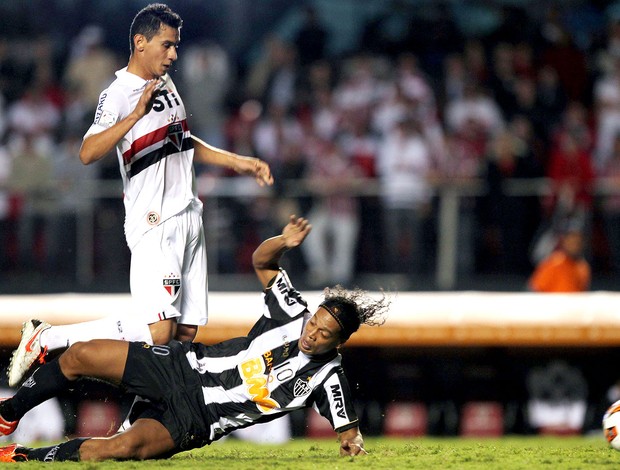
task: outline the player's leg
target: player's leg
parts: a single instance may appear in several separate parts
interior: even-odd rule
[[[187,225],[187,210],[147,232],[136,246],[131,247],[130,288],[135,311],[127,312],[98,320],[70,325],[54,326],[38,320],[30,320],[24,324],[20,343],[14,352],[7,372],[10,387],[18,385],[33,365],[44,360],[47,353],[60,348],[65,348],[76,342],[94,339],[116,339],[128,341],[144,341],[153,344],[165,344],[176,335],[176,318],[180,316],[182,284],[181,274],[183,265]]]
[[[120,460],[142,460],[169,456],[174,453],[175,444],[168,430],[159,422],[153,419],[139,419],[130,430],[107,438],[73,439],[54,446],[35,448],[30,448],[14,444],[0,449],[0,462],[35,461],[55,462],[64,461],[98,461],[111,459]]]
[[[13,397],[0,402],[0,433],[7,435],[12,433],[23,415],[34,407],[55,396],[69,387],[72,382],[83,375],[103,379],[120,384],[127,360],[129,343],[124,341],[104,340],[94,340],[90,342],[74,344],[56,360],[42,366],[36,370],[17,391]]]
[[[13,353],[7,373],[10,387],[19,385],[33,365],[45,362],[46,355],[50,352],[60,349],[64,349],[79,341],[88,341],[92,339],[112,339],[128,341],[141,341],[152,343],[151,333],[147,323],[139,317],[127,314],[122,314],[97,320],[67,325],[52,326],[48,323],[37,320],[29,320],[23,324],[21,341]]]
[[[142,460],[171,455],[175,448],[175,444],[169,432],[159,421],[152,419],[139,419],[126,431],[109,438],[97,439],[90,439],[84,442],[80,448],[80,461],[88,461],[109,459],[130,460]]]
[[[138,244],[131,249],[130,287],[134,309],[133,314],[149,325],[149,329],[153,340],[153,344],[165,344],[175,337],[176,329],[176,322],[181,314],[181,303],[183,286],[182,271],[185,242],[183,223],[184,212],[156,226],[146,233]]]
[[[206,325],[208,316],[207,305],[208,288],[207,269],[206,244],[202,222],[202,211],[200,206],[188,208],[185,219],[188,241],[184,247],[181,283],[183,288],[180,307],[181,315],[177,320],[178,324],[175,339],[182,341],[194,341],[199,325]]]
[[[88,342],[79,342],[74,344],[64,353],[59,358],[60,369],[67,379],[74,380],[83,376],[102,379],[115,383],[120,383],[123,375],[127,359],[129,343],[125,341],[111,340],[93,340]]]

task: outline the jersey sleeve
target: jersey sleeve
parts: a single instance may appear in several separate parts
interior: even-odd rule
[[[296,318],[307,310],[307,303],[293,286],[285,270],[281,269],[278,273],[271,281],[264,294],[265,307],[264,316],[277,321],[287,322]]]
[[[102,132],[126,117],[130,111],[128,98],[117,88],[111,87],[101,92],[95,114],[94,120],[84,137]]]
[[[327,378],[322,385],[315,390],[315,399],[313,407],[316,411],[328,420],[336,432],[342,432],[352,428],[358,426],[359,422],[352,400],[349,385],[343,370],[340,366],[332,370],[334,371]]]

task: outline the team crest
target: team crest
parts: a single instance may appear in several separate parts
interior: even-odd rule
[[[166,291],[172,296],[176,296],[181,288],[181,278],[172,274],[169,276],[164,277],[163,282],[163,286]]]
[[[158,213],[152,211],[147,214],[147,223],[150,225],[158,225],[160,218]]]
[[[308,383],[300,378],[298,378],[294,384],[293,388],[294,396],[296,397],[300,397],[309,394],[312,390]]]
[[[168,137],[169,139],[177,149],[180,152],[182,148],[183,138],[183,133],[184,135],[182,124],[179,122],[174,122],[168,126]]]

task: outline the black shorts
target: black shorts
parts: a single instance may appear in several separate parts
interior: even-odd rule
[[[180,343],[173,341],[166,346],[151,346],[146,343],[136,342],[130,343],[126,365],[121,384],[124,389],[150,401],[146,403],[138,403],[130,418],[131,422],[141,418],[150,418],[159,421],[170,433],[179,451],[200,447],[210,443],[209,431],[211,420],[206,414],[206,408],[198,373],[190,367]]]

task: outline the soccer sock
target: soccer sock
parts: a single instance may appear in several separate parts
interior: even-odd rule
[[[79,451],[80,447],[88,438],[77,438],[54,446],[29,449],[27,449],[26,453],[28,461],[43,461],[47,462],[64,461],[80,461]]]
[[[40,343],[42,347],[46,347],[51,351],[62,348],[66,348],[79,341],[87,341],[93,339],[115,339],[129,341],[142,341],[152,344],[152,339],[148,324],[134,317],[121,319],[112,317],[106,317],[101,319],[85,322],[67,325],[52,326],[41,333]]]
[[[53,397],[68,387],[71,382],[62,372],[58,360],[54,360],[49,363],[43,365],[36,370],[30,378],[26,380],[13,397],[0,403],[0,414],[6,421],[15,421],[21,419],[24,414],[36,406]]]

